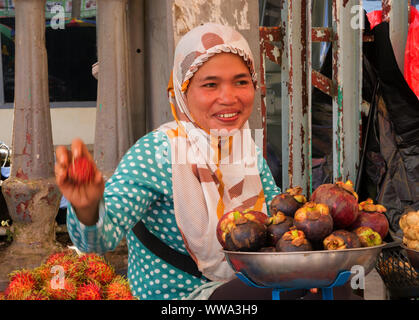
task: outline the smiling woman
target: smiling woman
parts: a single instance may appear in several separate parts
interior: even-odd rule
[[[242,58],[234,54],[228,53],[221,53],[209,59],[195,74],[189,84],[186,94],[187,102],[193,118],[197,125],[207,131],[211,129],[225,129],[229,130],[241,128],[250,116],[252,112],[255,94],[255,90],[249,70]]]
[[[216,234],[216,228],[220,217],[231,210],[246,209],[256,210],[268,214],[269,203],[280,191],[274,181],[261,151],[253,140],[248,120],[253,108],[256,84],[253,56],[246,40],[234,29],[218,24],[208,23],[195,28],[185,35],[178,43],[175,54],[173,73],[168,85],[169,100],[174,121],[164,124],[139,140],[125,155],[112,176],[105,184],[101,174],[96,167],[93,182],[75,185],[68,176],[68,169],[72,162],[72,157],[92,158],[82,140],[74,140],[71,153],[63,147],[57,148],[56,180],[63,194],[70,203],[67,220],[68,230],[73,242],[81,251],[102,253],[113,250],[126,235],[129,254],[128,275],[133,295],[141,299],[161,299],[208,298],[216,288],[234,278],[234,273],[227,262]],[[178,161],[177,155],[188,155],[185,161]]]

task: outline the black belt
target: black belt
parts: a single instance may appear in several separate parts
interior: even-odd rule
[[[180,253],[170,247],[163,242],[158,238],[151,233],[149,231],[145,226],[141,220],[140,222],[136,224],[132,230],[134,233],[144,246],[156,255],[168,263],[179,269],[192,275],[196,277],[201,278],[202,274],[199,270],[194,260],[189,256]]]

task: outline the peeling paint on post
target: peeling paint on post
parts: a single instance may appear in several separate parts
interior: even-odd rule
[[[282,188],[285,189],[290,187],[301,186],[305,194],[310,195],[312,182],[311,175],[311,127],[310,123],[311,115],[311,108],[309,96],[311,93],[311,16],[311,6],[310,1],[284,1],[284,4],[281,14],[285,32],[282,68],[283,85],[282,90],[282,97],[283,159],[283,183]]]
[[[356,178],[357,170],[359,166],[359,139],[361,119],[362,87],[362,50],[363,32],[362,28],[352,28],[351,23],[353,16],[351,9],[353,6],[360,5],[360,0],[349,0],[344,7],[343,0],[333,0],[333,29],[334,33],[333,50],[333,81],[336,88],[337,92],[333,99],[333,169],[334,181],[351,179],[354,182]]]
[[[284,49],[284,29],[281,27],[259,27],[260,35],[259,33],[260,43],[260,59],[261,67],[260,65],[261,89],[261,99],[262,119],[262,123],[264,134],[264,146],[268,145],[267,144],[267,120],[266,97],[265,60],[267,59],[281,66],[283,57],[282,56]],[[267,158],[267,149],[268,148],[264,147],[264,157]],[[272,42],[278,43],[278,45],[274,45]]]

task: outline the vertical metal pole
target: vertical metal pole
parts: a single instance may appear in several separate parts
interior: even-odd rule
[[[404,74],[404,64],[405,50],[408,33],[409,23],[409,0],[383,0],[383,20],[388,21],[390,28],[390,37],[394,53],[400,70]]]
[[[311,37],[311,18],[307,18],[311,13],[311,6],[308,0],[297,1],[285,0],[282,11],[282,20],[284,24],[285,36],[285,41],[282,68],[283,85],[282,92],[283,150],[283,189],[290,187],[301,186],[306,194],[311,193],[311,166],[310,153],[311,143],[309,100],[308,96],[311,83],[311,51],[307,49],[311,42],[308,38]]]
[[[351,179],[354,183],[359,165],[359,154],[361,122],[360,108],[362,101],[362,35],[363,31],[358,14],[362,14],[362,10],[355,6],[362,6],[362,0],[333,0],[333,29],[335,38],[333,44],[333,80],[337,91],[333,101],[333,165],[334,181]]]
[[[4,80],[3,67],[3,63],[0,63],[0,105],[4,105],[5,103],[4,86]],[[1,37],[0,35],[0,48],[2,48],[2,44]]]
[[[72,18],[80,19],[81,13],[81,4],[82,0],[72,0]]]

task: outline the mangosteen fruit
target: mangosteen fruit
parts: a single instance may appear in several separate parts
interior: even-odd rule
[[[246,211],[242,212],[238,211],[234,211],[225,214],[219,221],[217,227],[217,238],[224,249],[231,251],[257,251],[265,245],[266,241],[266,231],[267,229],[266,224],[268,216],[261,212],[255,211]]]
[[[381,239],[385,239],[388,233],[389,229],[389,224],[387,216],[383,213],[387,211],[385,207],[379,204],[374,204],[372,199],[368,198],[367,200],[360,203],[359,206],[359,213],[358,217],[349,229],[354,230],[362,226],[369,227],[380,234]]]
[[[305,236],[303,231],[299,230],[294,227],[292,227],[289,232],[288,230],[277,243],[276,246],[277,251],[282,252],[287,252],[308,251],[312,251],[312,246]]]
[[[358,237],[360,241],[362,247],[371,247],[379,245],[383,244],[382,243],[382,239],[379,233],[374,231],[371,227],[361,226],[353,231]]]
[[[345,229],[355,222],[359,214],[358,195],[354,190],[352,181],[350,179],[345,183],[339,181],[333,184],[324,184],[319,186],[313,193],[310,200],[317,203],[323,203],[328,205],[330,213],[333,219],[334,227],[336,230],[341,229]]]
[[[275,246],[279,240],[285,233],[290,230],[288,229],[293,226],[293,218],[285,215],[281,212],[279,210],[276,214],[269,218],[267,225],[267,246]]]
[[[287,189],[287,191],[274,197],[270,205],[270,211],[272,215],[276,214],[279,211],[283,213],[287,216],[293,217],[296,211],[307,201],[305,196],[301,194],[303,189],[300,187],[293,188]]]
[[[304,204],[302,208],[298,209],[294,216],[294,224],[298,230],[302,230],[309,241],[316,242],[323,240],[326,236],[330,235],[333,230],[333,219],[330,214],[327,204],[317,203],[311,201]]]
[[[340,250],[354,248],[360,248],[361,244],[360,240],[356,234],[352,232],[345,230],[337,230],[333,232],[323,240],[324,249],[329,250]]]

